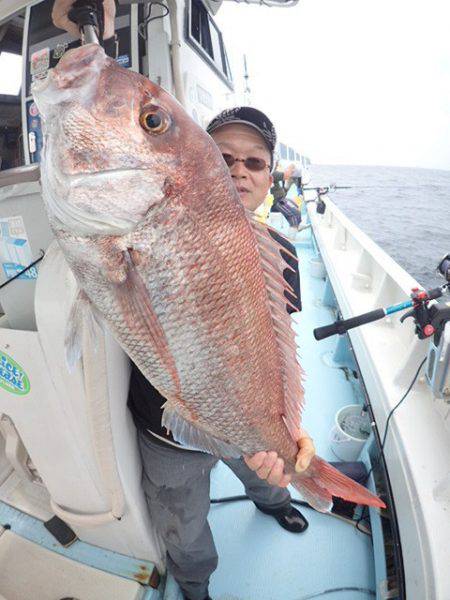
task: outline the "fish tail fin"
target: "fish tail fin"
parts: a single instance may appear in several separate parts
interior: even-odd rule
[[[292,478],[292,485],[300,492],[307,502],[316,509],[322,512],[330,511],[332,504],[332,496],[336,496],[355,503],[382,508],[386,508],[385,503],[379,498],[364,487],[340,472],[322,459],[316,456],[313,459],[310,466],[304,473],[294,474]]]

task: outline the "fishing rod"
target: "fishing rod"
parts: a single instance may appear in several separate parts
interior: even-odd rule
[[[379,320],[394,313],[411,308],[408,312],[401,317],[400,322],[403,322],[406,318],[413,317],[415,324],[415,332],[419,339],[424,339],[435,335],[435,345],[439,344],[440,337],[447,323],[450,319],[450,303],[442,304],[433,303],[429,305],[430,301],[441,297],[450,291],[450,252],[442,258],[436,269],[438,273],[446,279],[447,283],[439,287],[427,291],[413,288],[410,295],[410,300],[384,308],[380,308],[345,320],[339,320],[332,324],[314,329],[313,333],[316,340],[321,340],[336,334],[343,335],[349,330],[362,325]]]
[[[319,187],[307,188],[305,187],[301,188],[301,191],[306,190],[314,190],[316,193],[316,197],[309,199],[304,199],[305,205],[312,203],[316,203],[316,212],[323,215],[326,209],[326,205],[322,197],[326,195],[333,190],[332,186],[326,186],[324,187]]]
[[[326,186],[308,187],[302,187],[303,190],[310,191],[316,191],[318,194],[319,190],[325,190],[327,190],[321,193],[328,193],[329,191],[333,191],[339,189],[354,189],[354,187],[359,187],[357,186],[337,186],[337,185],[333,183]]]
[[[329,191],[339,190],[358,189],[364,190],[365,189],[383,190],[386,189],[399,189],[403,190],[408,189],[415,189],[419,188],[424,189],[434,189],[437,187],[443,187],[447,188],[450,187],[449,185],[445,185],[438,186],[431,184],[404,185],[385,185],[387,186],[379,185],[361,185],[343,186],[339,186],[334,184],[330,184],[327,186],[321,186],[324,187],[328,187]],[[316,187],[303,187],[304,190],[315,191],[322,188]]]
[[[68,14],[68,18],[78,26],[80,33],[82,45],[93,43],[103,46],[104,28],[104,7],[103,0],[77,0],[72,6]],[[140,4],[145,4],[149,6],[149,12],[143,23],[139,24],[144,26],[152,21],[169,15],[169,8],[162,2],[146,0],[119,0],[119,5]],[[156,5],[162,7],[166,12],[164,14],[151,17],[152,6]],[[142,31],[139,31],[142,37],[146,38]]]

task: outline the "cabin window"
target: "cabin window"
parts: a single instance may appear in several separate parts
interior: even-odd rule
[[[22,44],[24,24],[24,13],[16,15],[0,27],[1,32],[0,41],[0,170],[23,166],[25,162],[22,141],[21,85],[22,81]]]
[[[229,85],[232,81],[231,72],[221,33],[208,11],[200,0],[191,0],[190,7],[190,11],[187,16],[187,25],[186,38],[189,44],[208,61]]]
[[[3,95],[18,97],[20,91],[22,78],[22,56],[8,52],[0,52],[0,72],[4,75],[0,81],[0,94]]]
[[[192,1],[191,16],[191,32],[192,36],[207,54],[212,58],[213,54],[208,15],[207,11],[200,2],[194,0]]]
[[[286,145],[280,142],[279,149],[280,147],[280,158],[282,159],[286,159],[288,158],[287,147]]]

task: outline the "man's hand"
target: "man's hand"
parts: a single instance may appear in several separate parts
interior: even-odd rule
[[[250,469],[256,472],[257,475],[271,485],[282,487],[287,487],[291,480],[292,476],[284,474],[284,463],[283,459],[279,458],[276,452],[267,452],[261,451],[250,457],[244,457],[245,462]],[[309,466],[312,459],[315,454],[315,448],[312,440],[304,430],[297,441],[299,449],[296,461],[296,472],[300,473],[306,470]]]
[[[75,0],[55,0],[52,12],[52,19],[55,26],[66,31],[76,38],[80,37],[78,26],[68,19],[68,14]],[[104,10],[104,39],[108,39],[114,35],[114,22],[116,9],[114,0],[103,0]]]

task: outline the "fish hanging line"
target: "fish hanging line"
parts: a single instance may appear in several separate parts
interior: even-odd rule
[[[17,273],[12,277],[5,282],[0,285],[0,289],[4,288],[5,286],[9,284],[16,279],[29,270],[43,259],[45,255],[45,251],[41,249],[40,248],[41,256]]]
[[[145,7],[148,13],[144,18],[143,22],[139,23],[138,28],[139,35],[145,40],[147,40],[147,28],[149,23],[156,20],[161,19],[169,15],[170,11],[167,5],[162,2],[156,1],[149,2]],[[163,14],[151,16],[153,6],[159,6],[166,10]]]

